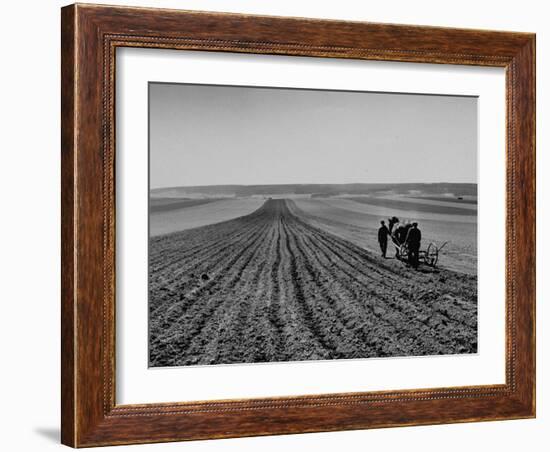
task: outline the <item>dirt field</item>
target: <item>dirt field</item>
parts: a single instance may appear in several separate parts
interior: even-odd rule
[[[334,359],[442,354],[473,353],[477,351],[477,286],[475,277],[443,269],[414,271],[397,261],[381,259],[351,242],[312,225],[293,200],[271,199],[251,214],[224,222],[151,238],[150,258],[150,366],[167,366]]]
[[[364,203],[359,203],[343,198],[319,199],[297,200],[296,204],[300,209],[302,217],[311,224],[328,232],[349,241],[378,255],[379,249],[377,238],[377,230],[380,224],[380,220],[395,215],[402,219],[417,221],[422,232],[422,249],[426,248],[431,241],[440,246],[443,242],[448,242],[442,252],[439,266],[471,275],[477,275],[477,219],[475,210],[469,215],[446,215],[437,213],[438,205],[432,207],[434,211],[426,212],[415,212],[411,210],[399,210],[381,206],[376,206]],[[393,255],[393,249],[389,247],[388,257]]]
[[[372,197],[351,197],[347,199],[352,201],[375,206],[380,206],[388,209],[399,210],[408,210],[415,214],[423,212],[429,212],[447,215],[471,215],[472,213],[468,206],[464,207],[464,206],[457,207],[446,205],[446,203],[438,203],[427,204],[421,200],[417,202],[411,198],[399,199],[378,198]]]
[[[177,210],[201,205],[217,201],[219,200],[215,198],[199,199],[173,198],[150,198],[149,211],[151,213],[165,212]]]
[[[226,199],[218,199],[213,201],[207,200],[200,200],[199,204],[182,206],[178,208],[161,211],[156,211],[150,210],[150,236],[156,236],[226,221],[232,219],[252,213],[262,205],[264,200],[260,198],[248,198],[236,199],[228,198]]]

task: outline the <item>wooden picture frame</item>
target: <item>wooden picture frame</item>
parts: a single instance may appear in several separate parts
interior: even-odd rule
[[[535,34],[366,23],[74,4],[62,9],[62,371],[62,443],[75,447],[188,440],[462,422],[528,418],[535,417]],[[119,47],[138,47],[338,58],[503,67],[506,71],[506,383],[501,385],[319,395],[191,403],[187,402],[122,406],[115,403],[115,133],[114,114],[115,50]]]

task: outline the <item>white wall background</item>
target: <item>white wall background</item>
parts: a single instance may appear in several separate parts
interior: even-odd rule
[[[3,210],[0,225],[0,246],[1,304],[0,324],[1,346],[0,401],[1,449],[9,451],[42,451],[59,449],[59,393],[60,241],[59,74],[59,47],[60,1],[28,0],[5,2],[2,7],[0,88],[2,161],[0,179]],[[550,134],[543,124],[549,124],[550,81],[550,31],[547,26],[550,16],[545,2],[536,0],[462,1],[445,2],[428,0],[383,2],[278,0],[270,2],[255,0],[160,0],[115,0],[118,4],[371,21],[537,32],[538,223],[539,227],[538,266],[538,416],[536,420],[514,421],[271,437],[124,447],[115,450],[257,451],[302,450],[384,450],[431,451],[498,450],[502,452],[520,450],[547,451],[542,435],[550,430],[548,356],[549,334],[545,331],[550,311],[544,303],[550,289],[549,279],[541,277],[549,272],[549,265],[543,258],[550,250],[543,228],[550,220],[547,206],[550,202],[550,178],[544,176],[550,168],[547,147]]]

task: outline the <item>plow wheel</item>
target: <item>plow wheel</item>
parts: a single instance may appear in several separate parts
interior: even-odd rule
[[[399,247],[399,257],[403,260],[407,260],[409,251],[408,250],[408,245],[405,243]]]
[[[425,256],[425,260],[427,265],[434,267],[438,264],[437,263],[439,255],[439,250],[435,244],[431,243],[430,243],[426,251]]]

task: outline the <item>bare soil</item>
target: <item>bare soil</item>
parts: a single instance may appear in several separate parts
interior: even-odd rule
[[[179,198],[151,198],[149,208],[149,213],[163,212],[182,209],[205,204],[213,202],[219,200],[215,198],[195,199]]]
[[[295,204],[300,209],[299,213],[300,217],[312,225],[355,244],[377,255],[380,253],[377,234],[381,219],[387,219],[398,211],[388,209],[384,212],[385,216],[379,214],[376,207],[343,199],[326,200],[314,199],[307,200],[296,200]],[[398,218],[419,222],[419,227],[422,232],[422,240],[421,249],[425,250],[431,242],[438,246],[447,242],[439,257],[438,267],[476,276],[478,271],[477,262],[477,216],[467,216],[475,222],[461,222],[462,215],[445,215],[445,222],[437,219],[418,218],[414,216],[403,216],[401,211]],[[388,256],[393,256],[395,252],[395,247],[388,245]],[[433,214],[429,212],[425,216]],[[354,208],[359,205],[359,209]]]
[[[226,198],[182,208],[162,211],[155,211],[150,208],[149,213],[150,236],[157,236],[223,222],[247,215],[258,209],[263,203],[264,199],[246,198],[238,199]]]
[[[370,197],[350,197],[346,198],[356,202],[377,206],[380,206],[393,209],[398,209],[415,212],[431,212],[448,215],[471,215],[472,211],[470,209],[446,205],[442,203],[438,206],[422,204],[421,201],[415,202],[410,199],[404,200]]]
[[[311,225],[292,200],[270,199],[255,212],[229,221],[151,238],[150,250],[149,359],[151,366],[170,366],[360,358],[469,353],[477,352],[477,282],[475,277],[443,269],[435,270],[424,267],[417,272],[394,260],[385,260],[348,241]]]

